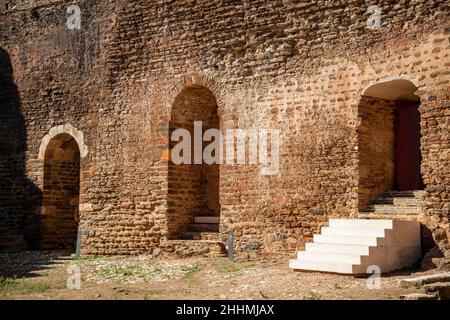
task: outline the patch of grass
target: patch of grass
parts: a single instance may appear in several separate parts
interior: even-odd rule
[[[95,255],[88,255],[86,256],[80,256],[79,261],[84,261],[97,260],[103,257]]]
[[[164,292],[163,290],[155,289],[153,290],[149,290],[144,293],[144,300],[152,300],[152,299],[154,296],[162,294]]]
[[[320,296],[313,292],[309,292],[308,295],[307,294],[304,298],[304,300],[321,300]]]
[[[24,294],[35,293],[42,293],[47,291],[51,289],[51,287],[48,283],[40,282],[35,282],[27,281],[24,279],[10,278],[0,277],[0,291],[16,291]]]
[[[129,266],[125,267],[121,267],[117,269],[116,268],[116,273],[121,276],[127,277],[132,276],[140,276],[142,273],[141,268],[136,266]]]
[[[168,279],[170,278],[170,274],[166,271],[159,265],[158,264],[155,268],[155,270],[151,273],[154,273],[160,277],[162,278],[166,278]]]
[[[243,264],[243,268],[245,269],[249,269],[255,267],[256,265],[256,263],[254,262],[247,262]]]
[[[58,289],[59,290],[63,289],[67,289],[67,283],[68,282],[65,281],[61,282],[54,286],[54,289]]]
[[[145,276],[141,268],[142,267],[132,265],[130,266],[121,266],[117,267],[115,266],[102,268],[100,271],[101,276],[106,277],[104,278],[121,277],[129,277],[134,276],[139,277],[143,277]]]
[[[22,281],[19,287],[19,291],[26,294],[31,293],[43,293],[51,289],[51,287],[49,284],[42,282],[28,282]]]
[[[243,272],[256,266],[256,262],[232,262],[226,261],[219,266],[218,271],[220,273],[235,275],[237,275],[243,273]]]
[[[78,265],[82,265],[85,263],[89,263],[90,261],[94,261],[98,260],[102,258],[102,256],[92,255],[88,255],[84,256],[80,256],[79,259],[75,259],[77,258],[73,257],[73,263],[77,264]]]
[[[183,278],[188,279],[193,279],[194,275],[200,271],[201,270],[197,267],[190,267],[183,270]]]
[[[17,284],[17,279],[14,277],[6,277],[0,276],[0,291],[4,291],[9,290],[16,288]]]

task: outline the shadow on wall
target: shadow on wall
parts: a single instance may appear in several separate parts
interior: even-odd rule
[[[41,207],[42,193],[38,187],[26,177],[26,163],[27,137],[25,121],[21,111],[21,102],[17,87],[14,82],[13,70],[9,55],[4,49],[0,48],[0,250],[14,250],[26,248],[30,248],[39,243],[39,238],[41,225],[39,212]]]

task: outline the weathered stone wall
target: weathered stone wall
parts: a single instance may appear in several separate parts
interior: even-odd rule
[[[114,11],[114,6],[105,2],[82,2],[83,31],[66,29],[67,3],[59,1],[49,6],[44,5],[36,7],[32,14],[29,9],[23,9],[6,11],[0,18],[1,86],[0,100],[2,119],[0,123],[3,153],[0,157],[0,161],[7,169],[1,171],[2,195],[0,215],[1,248],[9,248],[27,244],[28,240],[24,232],[25,226],[38,220],[41,215],[43,196],[43,162],[39,157],[41,141],[54,126],[72,124],[86,134],[86,144],[91,145],[91,139],[110,142],[98,144],[98,148],[104,149],[116,146],[119,139],[107,138],[115,133],[107,132],[108,122],[103,127],[98,125],[100,104],[104,90],[100,80],[104,71],[104,58],[100,58],[113,21],[109,18],[101,18]],[[114,164],[120,162],[115,159],[108,164],[99,160],[95,162],[99,167],[90,165],[93,159],[86,157],[81,161],[81,207],[90,208],[90,202],[84,199],[91,197],[98,197],[100,193],[91,193],[86,190],[99,191],[95,188],[112,188],[105,191],[101,197],[107,201],[108,193],[113,194],[114,187],[103,185],[105,181],[101,173],[90,180],[91,171],[108,171],[114,182]]]
[[[168,162],[166,153],[171,112],[177,95],[190,85],[203,86],[212,92],[216,98],[223,130],[231,128],[278,128],[282,134],[280,173],[274,176],[261,176],[258,166],[222,165],[220,172],[221,231],[235,230],[237,251],[251,256],[263,252],[292,252],[305,243],[331,217],[355,217],[358,210],[359,169],[358,130],[360,123],[358,108],[365,87],[392,78],[406,78],[419,87],[422,119],[422,172],[427,191],[424,222],[433,230],[442,249],[448,252],[450,159],[448,134],[450,65],[449,60],[449,1],[415,1],[400,3],[380,1],[185,1],[86,1],[78,2],[82,10],[82,30],[65,29],[65,1],[41,6],[31,15],[29,10],[14,10],[2,15],[0,21],[0,45],[13,65],[14,79],[8,78],[9,88],[17,86],[18,103],[14,115],[27,145],[17,152],[21,165],[20,176],[26,176],[31,185],[38,179],[37,158],[39,141],[53,125],[71,123],[84,133],[90,154],[81,162],[80,227],[88,232],[82,246],[85,252],[101,254],[134,254],[154,251],[167,236],[168,184]],[[379,5],[382,10],[382,29],[372,30],[366,27],[368,5]],[[9,217],[15,202],[13,197],[7,196],[2,214]],[[8,217],[8,226],[16,226],[16,221]],[[2,171],[2,175],[10,175],[10,169]],[[1,122],[3,131],[9,122]]]
[[[361,123],[358,129],[359,173],[359,201],[358,206],[360,210],[365,208],[370,200],[373,200],[383,192],[394,190],[395,158],[394,115],[396,105],[395,101],[366,97],[362,97],[359,107],[359,115]]]
[[[428,97],[426,101],[421,103],[420,109],[421,115],[421,130],[422,134],[421,143],[421,148],[423,159],[421,169],[427,192],[425,196],[424,208],[425,216],[422,220],[428,231],[431,231],[434,240],[445,257],[447,262],[447,268],[450,255],[450,155],[450,143],[448,130],[450,126],[450,105],[449,103],[450,93],[448,80],[443,79],[440,75],[438,83],[442,83],[444,88],[438,89],[439,85],[430,85],[430,88],[424,90],[420,93]],[[449,65],[447,53],[446,63],[447,69]],[[444,266],[442,261],[438,266]]]

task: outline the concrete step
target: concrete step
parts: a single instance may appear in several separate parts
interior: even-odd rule
[[[438,282],[440,283],[427,284],[423,286],[423,289],[426,293],[431,294],[437,294],[440,299],[443,300],[450,300],[450,283],[448,282]]]
[[[366,210],[363,211],[368,212],[378,212],[383,213],[402,214],[419,214],[423,211],[421,207],[413,206],[400,206],[392,205],[374,204],[376,205],[372,205],[368,206]]]
[[[210,216],[198,216],[194,218],[194,223],[199,224],[219,224],[220,222],[220,217]]]
[[[359,213],[358,218],[361,219],[371,220],[388,219],[404,220],[411,221],[418,221],[421,215],[413,214],[408,215],[402,214],[383,213],[365,212],[363,211]]]
[[[368,255],[369,253],[370,247],[365,245],[356,245],[340,244],[318,243],[307,243],[305,247],[306,251],[311,252],[335,253],[350,254]]]
[[[317,243],[343,244],[361,245],[376,246],[377,246],[377,238],[375,237],[361,236],[352,236],[332,235],[314,235],[314,242]]]
[[[419,198],[413,197],[415,198],[401,197],[381,197],[383,198],[378,198],[374,200],[370,201],[370,205],[381,204],[387,205],[402,206],[416,206],[421,207],[423,201]]]
[[[219,224],[204,224],[196,223],[194,224],[189,224],[187,228],[187,231],[196,232],[218,232],[219,230]]]
[[[398,219],[398,216],[411,216],[411,217],[420,215],[420,213],[403,212],[393,211],[375,211],[361,210],[360,212],[364,214],[371,214],[384,215],[388,218],[385,219]]]
[[[331,219],[328,227],[323,227],[320,234],[313,236],[314,243],[306,243],[305,251],[297,252],[297,259],[289,262],[291,269],[330,272],[352,274],[368,273],[368,267],[372,265],[378,265],[383,273],[393,271],[413,264],[419,260],[421,255],[420,234],[420,223],[411,221],[391,220]]]
[[[346,263],[331,261],[304,260],[289,260],[289,268],[299,270],[319,271],[324,272],[329,272],[349,274],[353,273],[353,265],[350,263]]]
[[[386,192],[381,195],[381,197],[408,197],[413,198],[415,197],[420,198],[424,196],[425,195],[425,191],[421,190],[417,190],[415,191],[392,191]]]
[[[361,264],[361,255],[357,254],[334,253],[321,252],[307,251],[302,251],[297,253],[297,260],[306,260],[333,261],[338,263],[342,263]]]
[[[402,279],[400,282],[400,286],[403,288],[414,287],[419,285],[430,284],[441,282],[445,282],[450,283],[450,272],[446,273],[443,273],[428,275],[411,278]]]
[[[329,222],[329,226],[332,227],[356,228],[392,228],[393,224],[393,220],[376,220],[354,219],[330,219]]]
[[[221,236],[219,233],[211,232],[189,232],[189,231],[181,234],[180,239],[185,240],[199,240],[216,241],[220,241]]]
[[[331,227],[322,227],[321,230],[321,234],[324,235],[330,235],[355,236],[376,237],[384,237],[385,235],[385,228],[364,227],[358,228]]]
[[[398,197],[400,198],[393,198],[393,204],[396,206],[406,206],[406,207],[410,206],[414,206],[421,207],[423,202],[421,198],[404,198]]]
[[[394,198],[390,197],[386,197],[382,198],[378,198],[369,202],[370,205],[379,204],[388,204],[393,205],[394,203]]]
[[[402,300],[424,300],[422,301],[431,300],[439,300],[439,296],[437,294],[433,294],[415,293],[411,293],[409,294],[401,295],[400,298]]]

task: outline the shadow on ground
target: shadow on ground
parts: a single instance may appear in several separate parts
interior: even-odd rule
[[[53,268],[57,265],[61,265],[67,263],[67,261],[71,260],[71,253],[67,251],[24,251],[20,252],[0,252],[0,277],[11,277],[24,278],[36,277],[45,273],[45,270]]]

